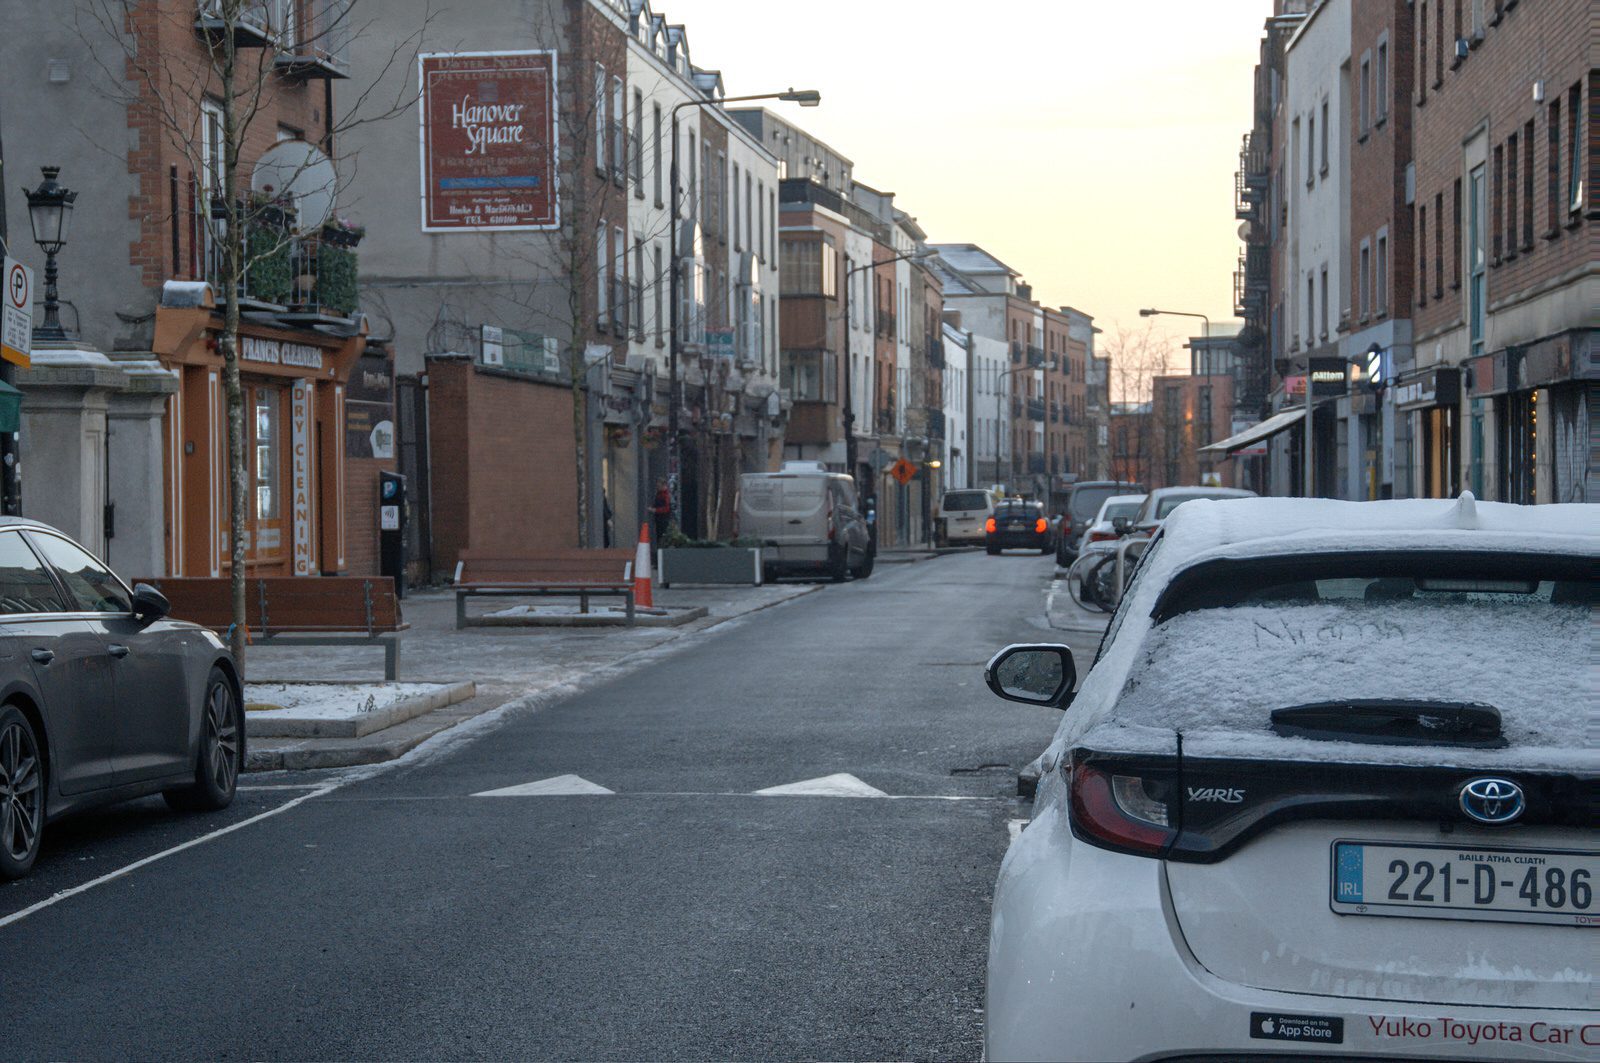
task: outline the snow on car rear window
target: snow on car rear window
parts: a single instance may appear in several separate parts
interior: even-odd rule
[[[1586,729],[1590,694],[1586,682],[1590,608],[1581,601],[1561,604],[1561,596],[1463,592],[1405,598],[1333,597],[1325,601],[1287,599],[1183,612],[1157,625],[1146,637],[1113,713],[1120,722],[1181,731],[1186,755],[1399,762],[1465,762],[1540,767],[1591,749]],[[1270,731],[1271,710],[1322,701],[1365,698],[1484,702],[1500,709],[1508,749],[1495,751],[1369,745],[1279,737]]]

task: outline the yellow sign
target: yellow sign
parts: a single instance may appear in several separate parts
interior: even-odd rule
[[[0,357],[24,368],[31,367],[32,297],[33,278],[31,269],[7,255],[3,267],[4,298],[0,302]]]

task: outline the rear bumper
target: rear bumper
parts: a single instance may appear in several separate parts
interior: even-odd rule
[[[764,546],[762,553],[763,565],[782,570],[826,570],[832,562],[834,547],[827,544],[809,544],[801,545]]]
[[[1529,1059],[1594,1059],[1600,1052],[1600,1012],[1558,1009],[1481,1007],[1388,1001],[1260,990],[1219,979],[1203,968],[1187,949],[1172,912],[1160,860],[1115,854],[1073,839],[1057,808],[1041,802],[1038,816],[1008,852],[995,893],[990,945],[985,1035],[986,1059],[1128,1060],[1310,1056],[1317,1058],[1480,1060]],[[1393,957],[1373,957],[1375,970]]]
[[[1023,549],[1042,550],[1052,545],[1048,533],[1043,534],[1034,532],[997,532],[985,534],[985,545],[998,547],[1002,549]]]

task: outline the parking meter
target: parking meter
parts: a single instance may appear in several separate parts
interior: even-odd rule
[[[403,597],[405,588],[405,538],[408,513],[406,478],[401,474],[383,471],[379,475],[379,546],[380,574],[393,578],[397,596]]]

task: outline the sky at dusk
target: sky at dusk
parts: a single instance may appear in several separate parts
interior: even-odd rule
[[[1272,7],[1263,0],[997,0],[982,5],[944,0],[805,0],[804,4],[740,0],[660,0],[655,11],[686,26],[695,65],[722,71],[729,95],[795,87],[821,90],[820,108],[774,107],[854,161],[857,180],[897,195],[896,205],[916,216],[933,241],[978,243],[1019,271],[1046,305],[1069,304],[1091,314],[1108,335],[1120,324],[1137,329],[1141,305],[1206,313],[1217,323],[1232,320],[1232,275],[1240,245],[1231,204],[1240,140],[1251,120],[1252,77],[1262,26]],[[1171,317],[1161,322],[1175,340],[1201,331],[1200,322]]]

